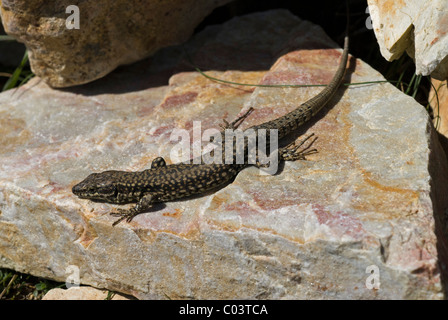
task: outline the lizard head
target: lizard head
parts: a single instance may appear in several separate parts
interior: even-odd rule
[[[88,199],[93,201],[104,202],[115,202],[117,198],[117,188],[115,182],[116,171],[106,171],[99,173],[93,173],[79,183],[72,187],[72,191],[77,197],[84,199]]]

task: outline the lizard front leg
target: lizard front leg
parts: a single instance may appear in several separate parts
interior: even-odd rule
[[[116,216],[121,217],[113,223],[112,226],[116,225],[125,219],[128,223],[132,221],[134,217],[141,213],[148,211],[152,206],[154,202],[154,197],[150,194],[145,194],[139,201],[135,206],[129,209],[119,209],[118,208],[116,212],[109,213],[113,216]]]
[[[166,167],[166,163],[164,159],[165,158],[159,157],[158,157],[153,160],[151,165],[151,169],[156,168]]]
[[[237,129],[246,118],[252,113],[254,109],[251,106],[245,113],[229,123],[227,120],[223,119],[223,124],[220,126],[222,130],[230,129],[233,130]]]

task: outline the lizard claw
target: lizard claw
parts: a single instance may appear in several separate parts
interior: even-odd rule
[[[318,149],[312,149],[310,150],[311,147],[317,139],[317,137],[311,140],[311,141],[307,146],[302,149],[298,149],[303,146],[307,140],[314,136],[314,133],[312,133],[303,140],[301,141],[296,145],[295,142],[294,142],[279,150],[280,156],[282,160],[288,161],[301,160],[305,160],[305,156],[319,152],[316,150]]]
[[[219,125],[222,130],[231,129],[233,129],[233,125],[228,122],[227,120],[223,119],[222,121],[223,123]]]
[[[132,210],[119,209],[115,209],[118,211],[111,212],[110,215],[113,216],[120,217],[111,225],[114,226],[115,226],[121,222],[121,221],[126,220],[128,223],[132,221],[135,216],[139,214],[139,213],[131,209]]]
[[[233,130],[237,129],[242,122],[254,111],[253,107],[250,107],[244,114],[237,118],[233,121],[229,123],[227,120],[223,119],[223,124],[220,125],[221,129],[224,130],[229,129]]]

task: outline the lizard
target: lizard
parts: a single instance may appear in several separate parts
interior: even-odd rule
[[[113,223],[114,227],[123,220],[131,222],[136,215],[149,211],[155,203],[160,203],[172,201],[203,194],[221,189],[233,181],[241,170],[253,164],[249,164],[246,157],[242,164],[235,163],[209,164],[180,163],[167,165],[163,157],[157,157],[152,161],[150,169],[135,172],[111,170],[91,174],[79,183],[73,186],[72,192],[80,198],[98,202],[120,204],[137,203],[129,209],[121,209],[111,212],[111,215],[120,217]],[[315,96],[303,103],[292,111],[280,117],[249,128],[257,131],[261,129],[272,130],[278,130],[278,139],[284,138],[312,119],[331,99],[337,91],[344,76],[348,59],[349,39],[347,34],[344,39],[344,46],[339,65],[330,83]],[[315,149],[309,149],[315,139],[305,148],[299,149],[311,135],[298,144],[292,143],[278,150],[279,159],[285,161],[304,160],[305,156],[318,151]],[[235,129],[253,109],[249,109],[244,115],[230,123],[225,121],[224,129]],[[233,152],[235,157],[236,149],[234,145]],[[245,151],[248,145],[244,145]],[[258,161],[255,165],[259,165]]]

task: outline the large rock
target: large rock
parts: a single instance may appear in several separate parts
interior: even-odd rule
[[[443,284],[446,274],[447,251],[445,211],[447,207],[447,163],[424,107],[389,84],[366,85],[341,89],[331,104],[297,134],[314,132],[319,138],[314,146],[320,150],[306,161],[287,162],[275,176],[264,175],[254,168],[245,169],[228,187],[204,197],[157,206],[153,212],[139,215],[131,222],[112,227],[113,217],[107,215],[114,206],[77,199],[70,188],[90,173],[111,169],[144,170],[156,156],[164,156],[168,162],[175,143],[169,138],[176,128],[193,131],[193,121],[201,121],[202,129],[219,127],[223,118],[230,120],[252,105],[256,111],[243,123],[245,127],[283,115],[318,92],[320,88],[266,88],[244,87],[214,82],[195,72],[186,72],[181,49],[164,49],[151,60],[122,69],[95,83],[69,91],[55,91],[37,78],[21,88],[0,94],[0,156],[0,266],[63,281],[79,274],[80,283],[132,294],[140,298],[178,299],[268,298],[439,299],[444,297]],[[185,46],[192,58],[204,68],[211,75],[227,80],[249,83],[327,84],[338,66],[341,50],[318,27],[280,10],[240,17],[223,25],[207,28]],[[384,79],[362,61],[351,58],[346,81],[358,82]]]
[[[32,71],[53,87],[66,87],[86,83],[102,77],[121,65],[135,62],[152,54],[160,48],[180,43],[188,39],[197,25],[215,8],[232,0],[173,0],[157,1],[153,0],[137,1],[115,0],[116,1],[100,0],[77,1],[67,0],[54,2],[42,0],[2,0],[0,4],[0,13],[6,32],[25,44],[30,51],[29,57]],[[65,22],[75,22],[70,17],[75,11],[69,10],[66,14],[66,8],[75,4],[79,9],[79,29],[68,29]]]
[[[448,35],[446,31],[446,27],[448,19],[448,2],[445,0],[431,0],[423,1],[419,0],[393,1],[368,0],[369,10],[372,20],[373,28],[379,44],[382,55],[389,61],[399,58],[405,52],[414,59],[416,66],[416,74],[427,76],[428,75],[440,80],[448,79]]]

